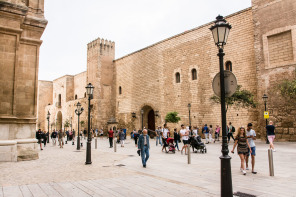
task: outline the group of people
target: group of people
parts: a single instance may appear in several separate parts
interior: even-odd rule
[[[63,148],[64,144],[64,140],[63,139],[66,135],[67,137],[67,141],[69,141],[70,137],[72,138],[74,131],[68,131],[64,132],[61,130],[58,131],[54,130],[53,131],[50,135],[49,132],[42,131],[41,129],[38,129],[38,131],[36,131],[36,138],[38,141],[39,146],[40,144],[40,150],[43,150],[42,145],[43,142],[45,148],[47,141],[48,139],[49,141],[49,135],[52,141],[53,145],[56,145],[56,139],[58,138],[60,148]]]
[[[110,130],[108,132],[108,136],[110,148],[114,147],[113,146],[113,138],[116,137],[117,139],[117,143],[120,143],[122,148],[123,147],[124,147],[125,140],[126,138],[126,134],[123,129],[116,130],[115,133],[111,127]],[[100,135],[103,136],[103,135],[104,134]]]

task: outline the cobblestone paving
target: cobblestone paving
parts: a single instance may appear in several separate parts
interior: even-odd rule
[[[187,164],[187,155],[182,155],[179,151],[174,154],[161,152],[161,146],[155,147],[155,140],[151,140],[151,145],[150,158],[146,168],[142,168],[140,158],[136,153],[136,149],[132,140],[128,139],[124,148],[117,144],[117,152],[115,153],[113,148],[109,148],[107,138],[98,139],[98,149],[94,148],[94,139],[92,143],[92,165],[84,165],[86,157],[85,142],[81,151],[76,151],[76,145],[66,144],[63,149],[50,144],[40,151],[40,160],[11,163],[0,162],[0,197],[15,196],[220,196],[220,155],[221,143],[207,144],[208,154],[194,153],[191,154],[192,158],[191,164]],[[232,168],[233,190],[257,196],[295,196],[296,178],[295,166],[296,158],[296,143],[276,143],[277,152],[274,153],[275,176],[270,178],[269,173],[267,150],[268,146],[262,142],[257,141],[256,171],[259,173],[255,175],[249,172],[244,177],[239,170],[240,161],[237,154],[231,154],[232,158],[231,164]],[[230,143],[230,150],[234,144]]]

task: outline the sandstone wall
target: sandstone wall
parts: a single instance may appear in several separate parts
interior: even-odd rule
[[[285,79],[291,80],[296,78],[295,74],[296,66],[296,1],[292,0],[284,0],[280,1],[270,0],[252,0],[253,7],[255,44],[254,44],[256,57],[255,57],[258,80],[258,100],[260,103],[259,113],[258,117],[260,126],[260,131],[265,134],[264,125],[265,127],[265,121],[263,118],[264,105],[261,97],[262,97],[265,92],[268,96],[267,108],[270,113],[270,119],[275,122],[277,129],[276,139],[281,140],[288,140],[295,141],[296,139],[295,131],[296,125],[296,104],[282,97],[279,93],[277,86],[279,83]]]
[[[40,129],[44,130],[48,131],[47,116],[48,111],[45,111],[45,107],[48,105],[52,105],[53,103],[53,94],[52,96],[53,90],[53,82],[51,81],[40,81],[42,80],[38,81],[38,95],[37,102],[38,100],[37,107],[37,113],[38,111],[37,117],[37,121],[36,130]]]
[[[38,158],[38,154],[35,149],[35,140],[32,140],[35,136],[37,109],[37,95],[39,56],[39,48],[42,42],[40,38],[48,22],[44,19],[43,12],[43,0],[39,0],[37,4],[38,9],[31,9],[28,5],[36,0],[27,0],[26,2],[18,0],[1,0],[0,3],[0,66],[1,71],[0,76],[0,151],[0,161],[14,161],[19,160],[34,159]],[[6,147],[5,143],[1,143],[6,140],[13,141],[14,147]]]
[[[87,73],[86,71],[81,73],[80,73],[74,76],[74,100],[76,97],[76,95],[78,99],[84,98],[85,96],[86,89],[85,89],[87,82],[86,82],[87,77]]]
[[[219,70],[219,64],[217,54],[218,50],[214,44],[209,27],[213,24],[212,22],[202,26],[167,39],[148,47],[119,59],[115,60],[116,70],[116,103],[118,120],[123,122],[131,128],[134,127],[141,128],[141,119],[140,110],[144,108],[144,126],[147,126],[148,109],[152,109],[159,112],[159,117],[156,117],[156,125],[164,124],[164,119],[166,114],[171,111],[177,111],[182,119],[180,123],[189,124],[189,118],[187,104],[191,102],[191,119],[192,125],[201,127],[202,124],[220,124],[220,105],[214,104],[210,101],[210,97],[214,94],[212,90],[212,81],[215,75]],[[252,10],[247,9],[229,16],[226,19],[232,26],[227,45],[225,47],[225,61],[232,61],[233,71],[242,87],[256,94],[256,71],[254,63],[253,35]],[[256,126],[256,114],[254,110],[236,109],[230,109],[227,115],[228,121],[232,121],[235,126],[245,125],[249,122],[253,122]],[[192,69],[197,69],[197,80],[193,80],[191,75]],[[178,71],[181,74],[180,83],[176,83],[175,75]],[[131,112],[136,112],[137,118],[132,120],[131,116]],[[122,94],[119,94],[119,85],[122,89]],[[171,125],[172,128],[179,125]]]

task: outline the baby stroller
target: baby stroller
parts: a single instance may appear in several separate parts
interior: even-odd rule
[[[175,153],[175,149],[174,140],[173,138],[168,138],[166,141],[167,147],[169,148],[168,152],[165,147],[166,153],[169,153],[171,151],[173,153]]]
[[[201,141],[201,137],[199,136],[195,136],[197,137],[192,137],[191,140],[190,144],[191,144],[193,151],[194,153],[194,148],[198,150],[202,153],[207,153],[207,150],[205,144]]]

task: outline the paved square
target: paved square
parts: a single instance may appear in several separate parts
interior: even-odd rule
[[[191,165],[187,165],[187,156],[180,153],[172,154],[161,152],[161,146],[155,147],[155,140],[151,140],[150,158],[147,164],[147,168],[142,167],[140,158],[136,152],[134,141],[127,139],[124,149],[118,145],[116,154],[113,148],[109,148],[107,138],[98,139],[98,149],[95,149],[94,139],[92,143],[92,165],[84,165],[86,157],[85,144],[81,151],[76,151],[76,145],[66,144],[63,149],[50,144],[41,151],[39,160],[13,163],[0,163],[0,197],[15,196],[220,196],[220,156],[221,142],[207,145],[208,154],[192,153]],[[295,196],[296,178],[295,166],[296,158],[296,143],[275,143],[277,151],[274,155],[275,176],[270,178],[268,164],[267,145],[257,140],[256,170],[258,174],[254,175],[249,171],[244,177],[239,170],[240,162],[237,154],[231,154],[233,192],[241,192],[258,196]],[[234,145],[231,141],[229,150]]]

